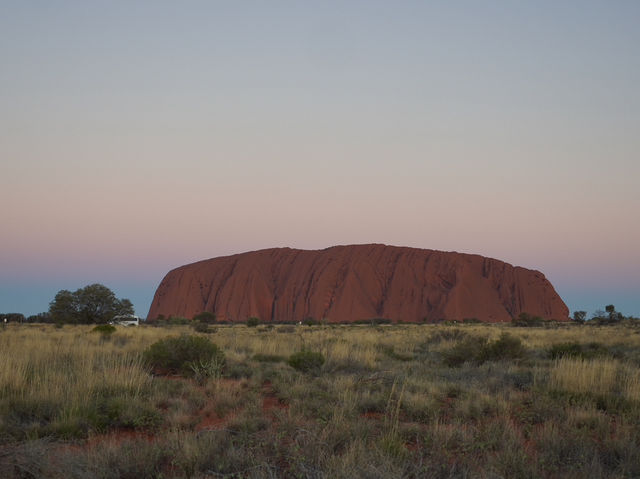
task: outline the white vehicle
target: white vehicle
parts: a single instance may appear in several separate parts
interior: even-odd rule
[[[132,315],[119,315],[114,317],[110,324],[128,326],[138,326],[140,320],[138,316]]]

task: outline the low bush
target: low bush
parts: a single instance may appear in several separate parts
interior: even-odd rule
[[[161,413],[142,401],[129,398],[110,397],[108,398],[100,398],[92,405],[88,412],[88,421],[93,431],[104,432],[113,428],[152,429],[160,425],[163,420]]]
[[[443,353],[443,359],[445,364],[452,367],[459,366],[466,362],[472,362],[477,364],[481,364],[486,361],[496,361],[508,359],[520,359],[526,354],[526,350],[520,339],[507,333],[502,333],[498,340],[489,342],[486,337],[471,336],[458,343],[451,349]]]
[[[598,342],[591,342],[587,344],[584,344],[575,341],[569,342],[559,343],[552,345],[548,352],[549,358],[554,359],[558,359],[564,357],[568,357],[590,359],[610,355],[610,350]]]
[[[260,319],[256,317],[249,317],[246,322],[247,327],[254,327],[258,326],[259,323],[260,325]]]
[[[520,339],[508,333],[502,333],[499,339],[488,343],[483,349],[481,357],[482,361],[496,361],[508,359],[519,359],[525,356],[526,351]]]
[[[463,324],[484,324],[483,321],[482,321],[477,318],[473,317],[474,318],[464,318],[462,321]]]
[[[192,320],[182,317],[175,317],[171,316],[167,318],[163,315],[159,315],[155,320],[149,322],[149,325],[156,327],[164,327],[173,326],[186,325],[190,324]]]
[[[187,318],[183,317],[170,317],[166,320],[166,324],[171,325],[186,325],[190,324],[191,320]]]
[[[487,344],[487,338],[476,336],[469,336],[459,342],[449,350],[443,353],[443,360],[446,365],[452,367],[456,367],[461,365],[466,362],[482,362],[483,351]]]
[[[441,329],[436,331],[430,336],[426,342],[429,343],[437,344],[443,341],[458,341],[467,337],[469,335],[460,329]]]
[[[553,345],[549,348],[548,353],[549,358],[554,359],[558,359],[564,357],[580,357],[582,354],[582,347],[580,343],[576,342],[566,342],[562,343],[558,343]]]
[[[369,319],[364,319],[353,321],[353,324],[360,324],[371,325],[375,326],[376,325],[391,324],[394,322],[390,319],[386,318],[373,318]]]
[[[192,374],[196,381],[200,384],[204,384],[208,378],[218,379],[222,376],[222,372],[224,367],[224,360],[217,358],[212,358],[214,359],[193,361],[189,363]]]
[[[284,362],[288,359],[285,357],[280,355],[276,355],[264,354],[258,353],[253,356],[253,360],[261,362]]]
[[[302,372],[310,372],[319,370],[325,362],[324,356],[320,353],[307,350],[303,350],[291,355],[287,361],[288,364],[295,369]]]
[[[161,340],[153,344],[143,352],[143,358],[150,367],[173,373],[180,373],[187,376],[195,375],[194,367],[200,370],[207,369],[202,365],[215,364],[219,367],[224,364],[225,357],[223,351],[206,337],[182,335],[178,337],[172,337]]]
[[[538,316],[533,316],[525,312],[524,312],[519,315],[517,319],[512,319],[512,325],[518,327],[543,327],[546,322],[542,317]]]
[[[225,377],[233,379],[251,378],[255,371],[251,366],[244,362],[228,361],[230,362],[225,363]]]
[[[381,351],[387,356],[392,359],[406,362],[411,361],[416,358],[411,354],[405,354],[396,352],[392,346],[381,346]]]
[[[216,332],[216,328],[212,328],[205,322],[195,321],[195,319],[192,324],[192,327],[196,332],[209,334],[214,333]]]
[[[103,337],[107,337],[114,333],[116,331],[116,327],[110,324],[102,324],[95,326],[92,330],[92,332],[100,333]]]
[[[296,331],[296,327],[292,325],[286,325],[282,326],[279,326],[276,330],[277,333],[293,333]]]
[[[193,320],[202,323],[208,323],[212,324],[216,322],[216,316],[214,313],[210,312],[201,312],[193,317]]]

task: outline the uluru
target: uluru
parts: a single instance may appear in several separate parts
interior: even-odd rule
[[[351,322],[376,318],[407,322],[461,321],[471,319],[487,322],[507,322],[524,313],[552,320],[568,320],[569,310],[543,273],[478,255],[376,244],[336,246],[320,250],[305,250],[286,248],[273,248],[204,260],[176,268],[166,274],[156,291],[147,318],[153,320],[159,317],[180,317],[191,318],[201,312],[212,312],[221,321],[241,322],[250,317],[256,317],[265,322],[297,322],[310,318],[332,322]]]

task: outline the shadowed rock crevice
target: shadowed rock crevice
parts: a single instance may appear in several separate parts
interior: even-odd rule
[[[191,318],[204,310],[215,313],[220,320],[243,321],[254,315],[265,321],[300,321],[310,317],[336,322],[345,322],[383,317],[396,321],[427,321],[476,319],[490,322],[509,321],[523,312],[549,319],[568,320],[568,309],[553,287],[540,272],[510,265],[498,260],[475,255],[373,244],[364,245],[338,246],[316,251],[276,248],[205,260],[174,269],[165,276],[157,290],[148,315],[149,320],[161,315]]]

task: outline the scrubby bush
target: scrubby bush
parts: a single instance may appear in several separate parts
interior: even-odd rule
[[[198,314],[193,317],[193,320],[202,323],[209,323],[211,324],[216,322],[216,316],[214,313],[205,311]]]
[[[162,315],[158,315],[157,319],[149,323],[149,324],[156,327],[178,326],[183,325],[187,325],[191,324],[192,320],[182,317],[175,317],[171,316],[167,318]]]
[[[288,359],[284,356],[279,355],[263,354],[259,353],[254,355],[252,359],[256,361],[263,362],[283,362],[287,360]]]
[[[477,364],[481,364],[486,361],[496,361],[508,359],[520,359],[526,354],[526,350],[520,339],[507,333],[502,333],[498,340],[489,342],[486,337],[471,336],[458,343],[451,349],[443,353],[443,359],[446,365],[454,367],[459,366],[466,362],[472,362]]]
[[[260,323],[260,319],[257,317],[249,317],[246,322],[247,327],[255,327],[259,325]]]
[[[192,326],[192,327],[196,332],[203,333],[212,333],[216,331],[216,329],[209,326],[209,324],[203,322],[197,321],[193,321]]]
[[[443,341],[458,341],[467,337],[469,335],[460,329],[441,329],[436,331],[428,338],[427,343],[437,344]]]
[[[116,331],[116,327],[110,324],[100,324],[102,325],[95,326],[92,330],[92,332],[100,333],[103,337],[108,337]]]
[[[381,345],[380,350],[387,356],[392,359],[406,362],[411,361],[416,358],[411,354],[406,354],[400,353],[395,351],[394,347],[392,346]]]
[[[318,371],[321,368],[325,361],[324,356],[320,353],[307,350],[303,350],[291,355],[287,361],[288,364],[295,369],[304,372]]]
[[[524,312],[519,315],[517,319],[512,319],[512,325],[519,327],[543,327],[546,322],[542,317],[538,316],[533,316],[525,312]]]
[[[296,331],[296,327],[292,325],[285,325],[277,328],[276,331],[278,333],[293,333]]]
[[[193,361],[189,363],[192,375],[199,384],[204,384],[208,378],[219,379],[222,375],[224,365],[224,361],[216,358],[212,359]]]
[[[597,357],[610,355],[610,350],[598,342],[591,342],[587,344],[583,344],[574,341],[570,342],[559,343],[552,345],[548,352],[549,357],[552,359],[558,359],[564,357],[569,357],[589,359]]]
[[[508,333],[502,333],[499,339],[488,343],[483,349],[481,359],[484,361],[495,361],[509,359],[519,359],[525,356],[526,351],[520,339]]]
[[[369,319],[362,319],[354,321],[353,320],[353,324],[362,324],[375,326],[376,325],[391,324],[394,322],[390,319],[386,318],[373,318]]]
[[[153,344],[143,352],[143,358],[150,367],[173,373],[180,373],[187,376],[192,376],[196,374],[195,368],[199,371],[206,370],[208,364],[215,365],[214,369],[222,367],[225,359],[223,351],[206,337],[182,335],[178,337],[172,337],[161,340]]]
[[[564,357],[580,357],[582,353],[582,346],[577,342],[566,342],[562,343],[558,343],[551,346],[548,351],[549,358],[554,359],[558,359]]]
[[[464,318],[462,321],[463,324],[485,324],[479,319],[474,317],[472,318]]]
[[[225,371],[224,376],[231,379],[251,378],[255,372],[255,368],[253,368],[245,362],[238,362],[229,360],[225,365]]]
[[[161,413],[156,410],[150,405],[140,401],[115,397],[98,398],[95,403],[92,403],[90,408],[87,412],[88,416],[87,420],[92,429],[100,432],[104,432],[112,428],[140,428],[149,429],[154,428],[161,424],[163,420]]]
[[[469,336],[459,342],[449,350],[443,353],[443,359],[445,364],[452,367],[459,366],[466,362],[482,362],[483,351],[487,344],[487,337]]]

